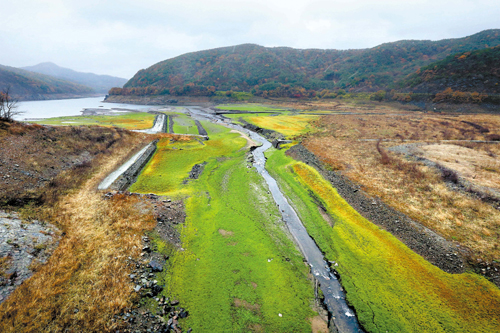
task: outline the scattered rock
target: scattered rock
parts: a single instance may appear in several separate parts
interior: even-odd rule
[[[0,303],[4,301],[21,283],[33,274],[32,268],[42,264],[46,262],[58,244],[59,236],[59,232],[55,226],[35,220],[29,221],[22,220],[17,213],[7,213],[0,210]]]
[[[151,260],[150,264],[149,262],[149,267],[152,268],[153,272],[162,272],[164,264],[156,260]]]

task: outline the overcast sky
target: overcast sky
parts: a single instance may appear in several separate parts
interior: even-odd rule
[[[189,52],[218,47],[249,43],[259,44],[265,46],[286,46],[298,48],[348,49],[373,47],[380,44],[405,39],[426,39],[435,40],[468,36],[483,30],[500,28],[500,0],[335,0],[325,1],[271,0],[242,1],[238,0],[177,0],[0,0],[1,15],[0,34],[0,64],[17,67],[28,66],[48,61],[79,71],[113,75],[128,78],[132,77],[138,70],[149,67],[157,62]]]

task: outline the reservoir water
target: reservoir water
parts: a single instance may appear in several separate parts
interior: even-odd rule
[[[103,103],[104,96],[96,97],[72,99],[51,100],[33,101],[28,101],[18,102],[18,111],[22,111],[23,113],[15,118],[17,120],[48,118],[56,117],[81,115],[81,111],[86,108],[101,108],[105,109],[118,108],[128,109],[141,111],[145,111],[153,107],[150,106],[142,105],[135,105],[116,103]]]

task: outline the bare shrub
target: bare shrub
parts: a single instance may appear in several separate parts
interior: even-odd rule
[[[13,121],[15,116],[24,113],[18,110],[17,100],[14,99],[10,94],[10,87],[8,87],[3,89],[0,93],[0,119],[8,121]]]
[[[439,170],[440,169],[443,180],[451,182],[455,184],[458,184],[459,180],[459,177],[457,172],[440,165],[438,165]]]

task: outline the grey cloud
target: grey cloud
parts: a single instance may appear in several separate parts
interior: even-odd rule
[[[210,48],[246,43],[255,43],[267,46],[287,46],[301,48],[331,48],[340,49],[372,47],[382,43],[406,39],[436,39],[463,37],[486,29],[499,28],[500,4],[495,0],[445,0],[439,1],[425,0],[403,1],[387,0],[374,0],[351,1],[343,0],[321,1],[278,0],[230,1],[225,0],[207,1],[192,0],[178,1],[153,0],[131,1],[24,0],[17,2],[12,1],[2,5],[2,11],[8,13],[0,29],[0,42],[8,52],[0,52],[0,65],[23,66],[50,61],[76,70],[130,77],[139,69],[148,67],[159,61],[185,53]]]

